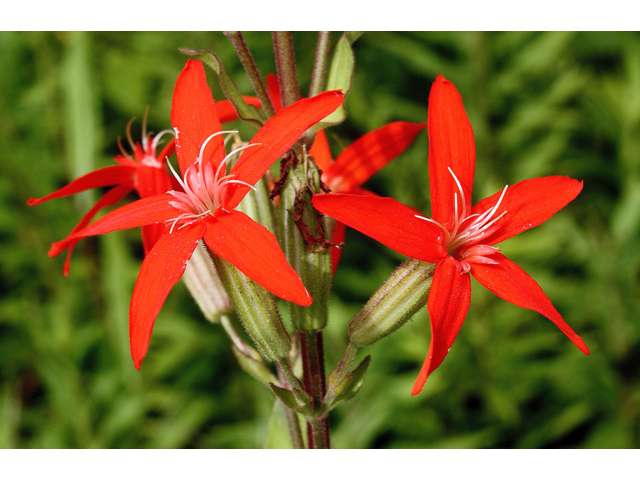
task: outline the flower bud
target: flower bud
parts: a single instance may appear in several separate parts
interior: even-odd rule
[[[348,331],[351,341],[358,347],[369,345],[398,329],[414,314],[426,304],[436,266],[436,264],[424,262],[414,259],[409,259],[402,263],[382,285],[353,318],[349,324]]]

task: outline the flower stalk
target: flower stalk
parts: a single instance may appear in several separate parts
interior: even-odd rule
[[[276,60],[278,78],[280,82],[281,94],[283,107],[289,106],[300,99],[300,95],[297,78],[295,57],[292,36],[292,32],[273,32],[273,41]]]
[[[275,109],[268,94],[265,84],[259,72],[252,56],[241,33],[236,31],[228,31],[223,33],[229,38],[242,64],[256,94],[261,103],[263,109],[268,118],[276,114]]]
[[[324,359],[323,336],[321,331],[313,333],[303,332],[297,332],[301,347],[303,367],[303,381],[306,392],[311,396],[312,401],[311,405],[314,411],[321,411],[326,391],[326,385]],[[318,415],[307,416],[307,427],[308,439],[310,448],[321,449],[326,449],[330,448],[330,439],[328,417],[325,412]]]
[[[310,97],[318,94],[325,90],[326,76],[328,60],[330,48],[331,32],[321,31],[318,35],[315,60],[311,76],[311,80],[309,92]]]

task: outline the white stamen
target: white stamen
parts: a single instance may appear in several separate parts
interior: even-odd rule
[[[491,227],[508,212],[505,211],[492,219],[502,202],[507,190],[508,184],[503,190],[496,204],[490,209],[481,214],[472,214],[467,216],[467,204],[461,184],[451,168],[447,167],[452,176],[457,186],[458,192],[454,192],[454,224],[450,231],[437,221],[416,214],[415,217],[427,221],[440,227],[445,233],[445,245],[449,252],[453,253],[462,246],[469,243],[478,241],[488,234]],[[458,204],[458,194],[459,192],[462,204],[461,212],[459,211]]]
[[[237,131],[219,131],[209,136],[204,142],[201,147],[198,158],[197,157],[196,163],[200,161],[201,161],[204,151],[205,148],[209,141],[216,136],[219,135],[227,133],[237,133]]]
[[[174,218],[167,220],[167,223],[171,222],[170,234],[179,223],[178,230],[199,220],[209,215],[215,215],[216,210],[221,207],[223,211],[228,212],[222,205],[229,184],[239,184],[255,190],[254,186],[247,182],[233,179],[235,174],[226,175],[226,166],[228,161],[234,154],[247,148],[258,144],[250,144],[239,147],[224,157],[215,170],[211,162],[203,163],[203,155],[208,142],[217,135],[225,133],[238,133],[235,131],[221,131],[211,135],[203,142],[196,160],[187,169],[182,179],[168,160],[170,170],[182,188],[185,192],[170,191],[175,200],[168,203],[172,206],[183,213]]]
[[[174,132],[170,129],[165,129],[158,133],[154,138],[151,145],[153,153],[154,152],[155,153],[158,144],[160,140],[165,134]]]

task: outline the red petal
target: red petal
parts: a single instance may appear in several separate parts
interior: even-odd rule
[[[325,170],[325,175],[329,180],[324,182],[331,185],[333,179],[339,180],[341,185],[340,192],[349,192],[354,188],[359,187],[392,160],[402,153],[413,141],[420,131],[424,129],[426,125],[406,122],[393,122],[366,134],[354,142],[341,153],[330,167]]]
[[[169,174],[165,166],[161,168],[144,165],[141,165],[138,169],[136,177],[136,190],[141,198],[151,197],[151,196],[163,194],[173,189],[172,180],[173,177]]]
[[[80,177],[64,187],[44,197],[37,199],[30,198],[26,204],[33,206],[52,199],[59,198],[75,194],[89,189],[109,186],[126,185],[134,188],[134,182],[133,178],[136,172],[136,167],[118,165],[114,165],[96,170]]]
[[[427,357],[412,390],[412,396],[420,393],[429,375],[433,371],[442,363],[453,343],[466,317],[469,308],[471,295],[470,276],[466,273],[462,273],[458,262],[449,255],[436,267],[428,300],[428,309],[431,326],[431,336],[430,345]]]
[[[343,244],[346,236],[346,225],[341,222],[336,221],[332,235],[331,242],[337,245]],[[335,274],[343,249],[342,246],[338,247],[334,247],[332,246],[330,250],[331,256],[332,274]]]
[[[177,80],[174,91],[171,115],[171,122],[176,131],[176,152],[181,171],[183,176],[189,166],[197,160],[201,147],[206,139],[214,133],[221,131],[220,121],[217,116],[215,104],[209,87],[207,83],[204,68],[200,61],[189,59]],[[202,160],[203,165],[212,160],[216,166],[224,158],[225,153],[222,135],[218,135],[209,141]]]
[[[220,122],[222,124],[238,119],[239,117],[234,106],[230,101],[226,100],[222,100],[215,103],[216,112]],[[247,96],[243,96],[244,101],[249,105],[252,105],[258,108],[261,108],[261,103],[257,97]]]
[[[103,234],[118,230],[133,228],[151,224],[164,222],[179,216],[180,212],[168,203],[175,198],[169,194],[163,194],[135,201],[109,213],[92,224],[65,239],[52,245],[48,255],[52,258],[58,255],[80,239],[90,236]]]
[[[280,86],[279,81],[277,75],[269,73],[266,78],[268,93],[270,99],[275,109],[276,113],[282,110],[282,102],[281,97]]]
[[[309,150],[309,154],[313,157],[317,166],[324,172],[330,167],[333,161],[326,134],[323,129],[317,132],[317,133],[313,144]],[[323,174],[323,180],[325,177]]]
[[[146,256],[150,252],[162,235],[168,232],[171,228],[170,224],[162,223],[155,223],[157,224],[146,225],[141,227],[141,234],[144,251]]]
[[[299,100],[270,118],[255,135],[250,143],[255,145],[244,150],[231,172],[236,180],[246,182],[251,185],[255,184],[272,164],[293,145],[308,128],[324,118],[335,110],[343,102],[343,93],[336,91],[329,91],[308,99]],[[231,184],[229,188],[229,198],[225,205],[226,210],[230,210],[236,207],[249,190],[248,186],[237,184]]]
[[[186,266],[198,242],[202,237],[205,226],[201,221],[184,227],[162,237],[143,261],[134,289],[130,306],[130,342],[131,352],[135,367],[139,370],[143,358],[147,351],[154,322],[169,292],[182,276]]]
[[[204,235],[204,241],[214,253],[232,264],[245,275],[276,295],[281,298],[306,306],[312,304],[312,299],[303,284],[298,275],[289,264],[275,238],[268,230],[239,211],[232,211],[227,214],[218,214],[214,217],[206,217],[207,228]]]
[[[166,158],[167,157],[171,156],[175,151],[175,137],[173,137],[156,158],[162,163],[164,163]]]
[[[406,256],[429,262],[438,262],[448,253],[443,245],[443,238],[442,231],[431,223],[416,217],[415,211],[391,198],[345,194],[318,194],[313,196],[312,205],[321,212],[367,235]]]
[[[483,285],[501,298],[520,307],[533,310],[548,318],[585,354],[589,354],[589,350],[581,338],[568,325],[557,311],[536,281],[532,278],[517,265],[500,253],[496,253],[491,256],[498,264],[479,264],[471,263],[471,274]]]
[[[571,201],[579,194],[583,186],[583,182],[566,177],[558,176],[549,176],[522,181],[512,186],[508,187],[502,202],[493,216],[494,218],[506,211],[507,213],[496,223],[497,229],[486,237],[482,239],[482,243],[493,245],[512,237],[547,220]],[[502,192],[500,191],[475,205],[471,212],[475,214],[484,212],[494,207]]]
[[[119,186],[111,189],[102,196],[90,210],[86,213],[78,224],[74,228],[70,234],[69,237],[83,228],[90,222],[97,212],[106,207],[115,204],[127,195],[133,189],[128,186]],[[70,261],[73,249],[78,240],[76,240],[68,245],[68,251],[63,270],[63,275],[67,277],[70,270]],[[61,242],[65,242],[66,238],[64,240],[54,243],[54,245]]]
[[[460,182],[464,193],[466,205],[470,206],[475,166],[475,150],[472,127],[466,115],[461,97],[454,85],[441,75],[436,78],[430,93],[428,110],[429,162],[430,190],[432,206],[432,218],[451,230],[454,220],[454,193],[459,195],[459,191],[448,168],[452,170]]]

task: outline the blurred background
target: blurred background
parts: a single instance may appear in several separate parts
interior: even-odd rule
[[[585,357],[547,318],[503,301],[472,280],[472,309],[450,353],[416,398],[409,393],[427,352],[430,332],[426,308],[394,334],[361,351],[356,359],[373,356],[366,383],[356,397],[331,413],[332,445],[342,448],[638,448],[640,440],[640,34],[619,32],[401,33],[365,32],[354,44],[356,71],[347,101],[348,121],[329,130],[334,156],[361,135],[394,120],[426,122],[429,89],[437,74],[443,74],[458,87],[475,132],[477,155],[474,202],[523,179],[558,174],[585,180],[581,195],[545,224],[502,243],[499,247],[538,282],[571,327],[584,338],[592,353]],[[149,129],[156,132],[168,128],[173,85],[186,60],[179,46],[215,51],[244,94],[253,93],[227,38],[222,33],[0,32],[0,448],[251,448],[264,446],[274,395],[238,367],[223,329],[206,321],[182,284],[174,288],[157,320],[142,371],[134,370],[128,347],[128,302],[143,254],[138,231],[122,231],[82,241],[75,250],[68,279],[62,276],[63,257],[48,258],[49,244],[65,237],[98,197],[98,191],[27,207],[27,198],[46,195],[84,173],[111,164],[129,120],[134,117],[133,139],[140,139],[143,112],[149,105]],[[346,324],[404,257],[351,230],[336,274],[325,345],[328,371],[340,359],[346,345]],[[426,129],[408,150],[366,184],[368,188],[429,213]],[[294,33],[301,91],[307,92],[316,41],[314,32]],[[258,32],[245,37],[263,76],[275,70],[270,33]],[[213,73],[207,72],[216,99],[223,98]]]

